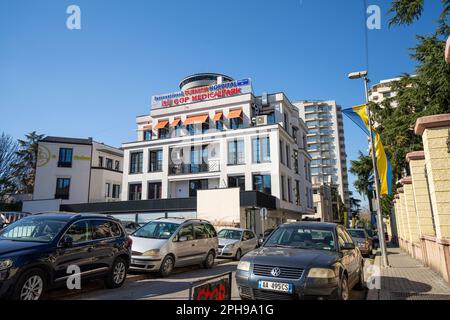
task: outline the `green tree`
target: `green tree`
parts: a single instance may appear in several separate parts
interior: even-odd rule
[[[22,140],[18,139],[19,149],[16,153],[17,157],[18,157],[17,162],[12,166],[15,170],[15,174],[19,182],[19,191],[23,193],[33,193],[35,176],[36,171],[36,167],[38,155],[38,144],[39,140],[43,139],[44,135],[38,134],[34,131],[26,135],[26,139]]]
[[[354,182],[354,186],[356,190],[364,199],[367,198],[370,212],[373,212],[372,203],[373,194],[372,189],[373,184],[374,184],[372,160],[370,156],[366,156],[359,150],[359,155],[357,160],[351,160],[349,172],[356,176],[356,180]]]
[[[404,74],[400,81],[393,83],[392,89],[397,92],[397,96],[386,100],[381,104],[371,103],[370,107],[373,112],[375,120],[379,125],[377,128],[391,162],[393,170],[393,176],[395,180],[399,179],[405,170],[410,172],[404,156],[409,152],[423,149],[421,137],[414,135],[414,126],[417,118],[424,116],[450,112],[450,65],[446,63],[444,59],[445,41],[450,32],[447,20],[450,9],[450,0],[441,0],[443,8],[439,19],[439,23],[434,34],[426,36],[417,36],[418,44],[412,49],[411,58],[415,60],[417,64],[414,76]],[[389,11],[393,16],[390,21],[390,26],[401,25],[408,25],[419,19],[424,9],[424,0],[394,0]],[[391,105],[395,99],[396,106]]]

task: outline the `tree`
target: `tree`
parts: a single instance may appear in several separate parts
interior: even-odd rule
[[[371,213],[373,212],[372,201],[373,196],[372,187],[374,183],[373,166],[372,159],[370,156],[366,156],[359,150],[359,155],[357,160],[351,160],[350,163],[351,165],[349,170],[352,174],[356,176],[356,180],[354,182],[354,186],[356,190],[364,199],[368,198],[369,210]]]
[[[18,140],[19,149],[16,153],[17,157],[18,157],[17,161],[13,166],[15,170],[15,174],[19,182],[19,191],[25,193],[33,193],[35,176],[37,160],[38,156],[38,141],[42,139],[45,135],[38,134],[34,131],[26,135],[26,140]]]
[[[17,188],[13,165],[16,163],[17,159],[16,153],[18,149],[18,144],[14,141],[12,137],[4,133],[2,133],[0,137],[0,199],[7,194],[15,192]]]
[[[409,172],[409,168],[404,156],[409,152],[423,149],[421,138],[414,134],[414,124],[419,117],[450,112],[450,65],[445,62],[444,58],[445,40],[450,33],[450,29],[447,22],[447,18],[450,11],[450,0],[441,0],[443,7],[439,20],[439,24],[434,34],[429,36],[418,36],[418,45],[412,49],[411,58],[418,62],[414,76],[404,74],[401,80],[393,83],[392,89],[397,92],[397,96],[386,100],[381,104],[371,103],[370,107],[373,112],[375,120],[379,125],[377,129],[383,142],[387,154],[391,160],[394,179],[400,179],[404,171]],[[393,0],[389,12],[395,14],[390,21],[390,26],[401,25],[409,25],[420,18],[424,8],[424,0]],[[397,107],[391,104],[395,100]]]

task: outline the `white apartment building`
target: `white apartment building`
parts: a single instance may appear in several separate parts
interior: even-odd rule
[[[243,204],[246,192],[254,194],[257,199],[274,199],[275,207],[268,210],[267,223],[277,224],[290,219],[299,220],[306,214],[313,214],[313,210],[310,157],[306,149],[307,129],[297,110],[283,93],[265,94],[258,97],[253,94],[250,79],[236,80],[223,75],[207,73],[190,76],[180,82],[180,91],[152,97],[152,107],[149,114],[137,117],[137,140],[121,145],[124,152],[123,201],[144,200],[197,198],[197,217],[228,223],[239,223],[248,227],[260,219],[259,215],[252,215],[250,211],[259,210],[259,204],[247,207]],[[231,210],[230,203],[238,204]],[[238,192],[226,192],[236,188]]]
[[[301,117],[305,122],[308,129],[307,140],[307,149],[312,158],[311,165],[312,179],[313,185],[322,185],[327,184],[332,187],[336,188],[347,210],[350,208],[349,197],[349,191],[345,145],[344,128],[342,112],[341,107],[334,101],[300,101],[293,104],[298,108]],[[322,204],[315,202],[316,211]]]
[[[27,203],[27,207],[33,207],[33,203],[38,206],[38,202],[54,200],[61,204],[88,203],[100,202],[119,201],[121,196],[122,173],[123,167],[123,151],[119,149],[88,139],[57,137],[47,136],[39,142],[39,149],[34,191],[33,196],[33,201]]]
[[[374,103],[380,104],[389,98],[393,98],[398,94],[392,88],[392,83],[400,80],[401,78],[397,77],[399,78],[397,78],[382,80],[378,83],[372,86],[372,87],[369,91],[369,101],[376,102]],[[391,106],[394,108],[397,106],[397,102],[395,100],[391,102]]]

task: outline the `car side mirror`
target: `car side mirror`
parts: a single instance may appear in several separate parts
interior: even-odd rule
[[[184,242],[188,240],[187,236],[182,236],[178,238],[179,243],[180,242]]]
[[[61,246],[65,248],[69,248],[73,246],[73,238],[70,236],[66,235],[61,239],[60,244]]]
[[[351,250],[355,249],[355,244],[353,243],[345,243],[342,248],[342,250]]]

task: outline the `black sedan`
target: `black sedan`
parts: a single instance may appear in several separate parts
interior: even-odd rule
[[[285,299],[323,298],[347,300],[351,289],[355,287],[360,289],[364,288],[364,261],[359,250],[355,245],[351,237],[341,225],[329,223],[309,222],[283,224],[273,231],[262,247],[251,252],[244,256],[238,265],[236,275],[236,279],[241,298],[246,299],[276,300]]]

